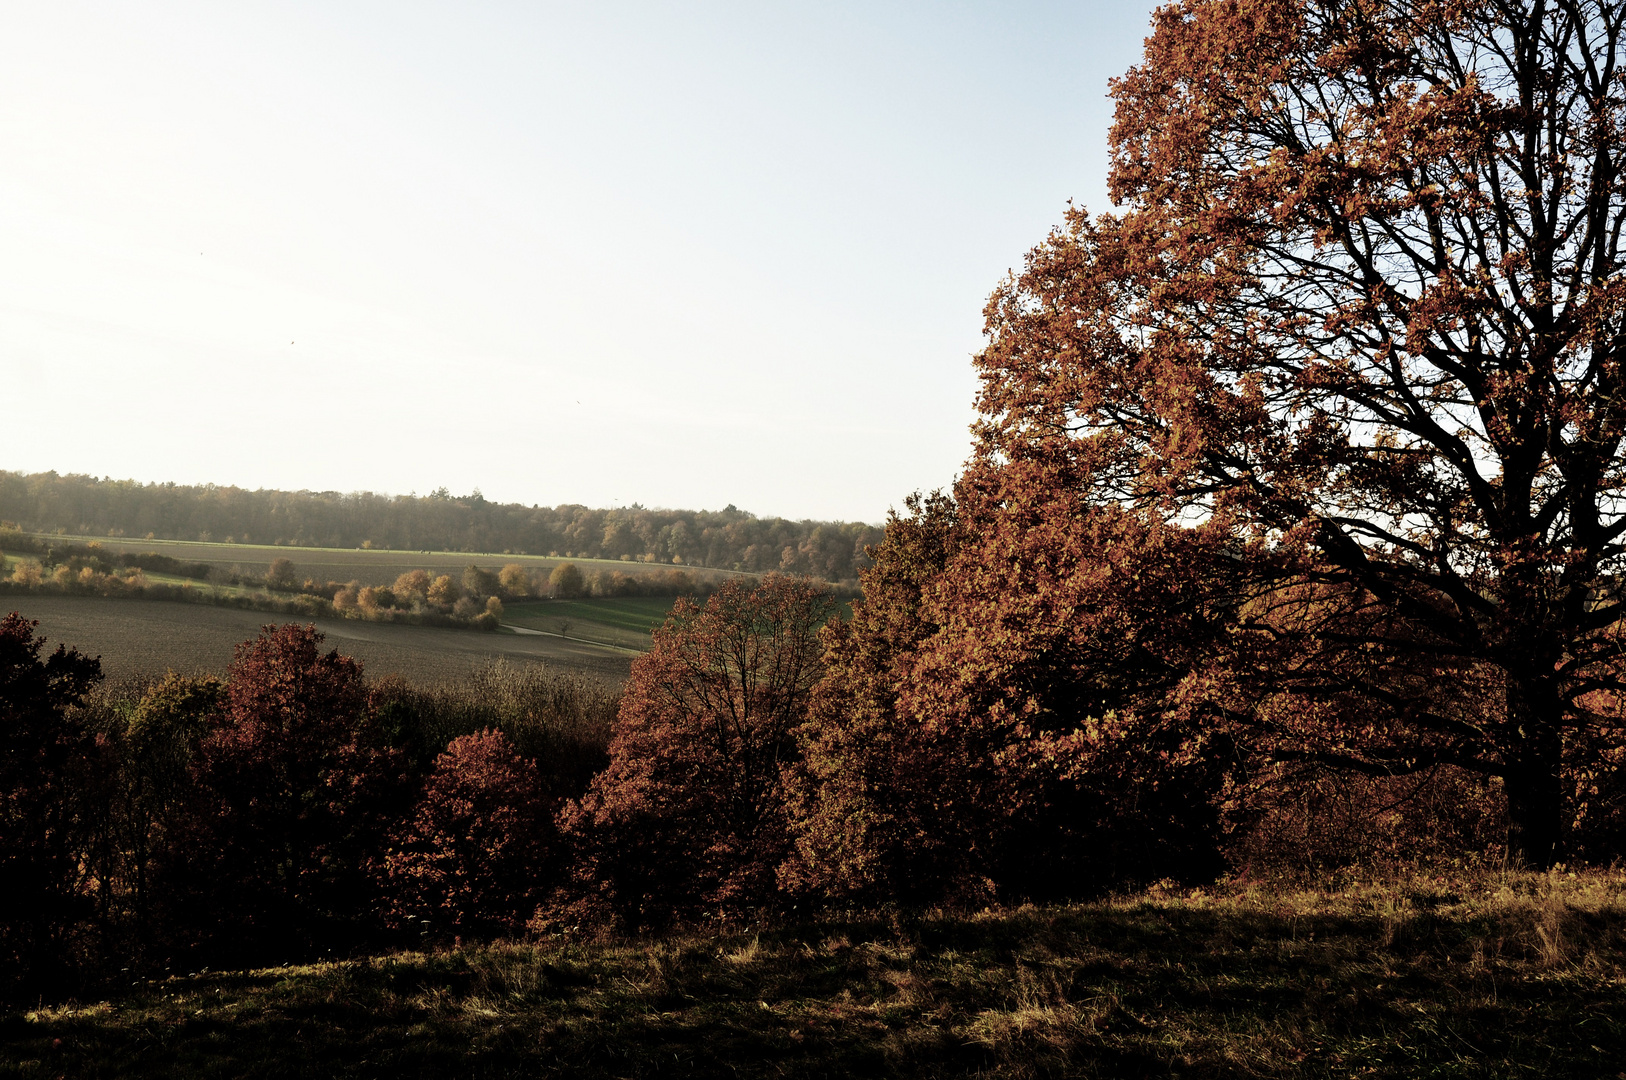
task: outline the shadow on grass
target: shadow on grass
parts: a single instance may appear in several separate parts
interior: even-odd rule
[[[243,973],[206,974],[136,987],[118,1000],[11,1015],[0,1030],[0,1076],[146,1077],[891,1076],[1617,1076],[1626,1066],[1626,888],[1618,881],[1588,894],[1509,889],[1470,898],[1373,890],[1363,894],[1186,896],[891,920],[829,918],[753,933],[695,934],[599,943],[556,940]]]

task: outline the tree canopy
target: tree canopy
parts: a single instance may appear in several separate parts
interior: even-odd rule
[[[989,302],[978,447],[964,490],[982,492],[997,515],[1052,503],[1061,491],[1190,532],[1240,568],[1222,586],[1233,625],[1206,655],[1254,649],[1253,720],[1292,736],[1290,715],[1340,702],[1360,727],[1333,735],[1285,741],[1276,748],[1389,774],[1449,764],[1503,778],[1516,857],[1548,863],[1560,844],[1565,747],[1614,722],[1611,695],[1620,688],[1617,579],[1625,553],[1622,241],[1626,204],[1619,158],[1626,103],[1617,59],[1626,6],[1615,3],[1365,0],[1186,0],[1158,10],[1142,63],[1116,82],[1110,187],[1121,212],[1093,219],[1077,209]]]

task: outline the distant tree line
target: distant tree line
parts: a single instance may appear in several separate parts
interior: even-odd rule
[[[532,916],[558,856],[551,808],[585,787],[603,761],[617,693],[586,679],[492,662],[461,683],[424,687],[388,680],[365,683],[358,662],[322,648],[314,626],[284,625],[239,646],[224,679],[170,675],[94,691],[101,678],[99,661],[60,646],[47,653],[29,621],[13,614],[0,619],[0,906],[0,1001],[23,989],[51,993],[105,984],[112,972],[293,959],[395,938],[507,931]]]
[[[865,549],[880,540],[881,529],[867,524],[759,518],[731,506],[718,512],[631,508],[597,509],[576,505],[548,507],[489,502],[478,492],[454,497],[443,488],[427,495],[251,490],[231,486],[159,484],[85,476],[0,471],[0,517],[27,530],[85,535],[305,546],[513,553],[570,558],[619,560],[756,572],[782,572],[852,583],[865,563]]]

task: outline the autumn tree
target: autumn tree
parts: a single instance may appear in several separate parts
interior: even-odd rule
[[[806,720],[810,693],[821,672],[819,630],[834,611],[834,600],[816,583],[771,574],[759,582],[732,580],[702,605],[680,598],[666,623],[655,632],[652,651],[635,660],[610,747],[610,764],[593,782],[587,794],[561,811],[560,824],[576,851],[580,892],[589,908],[596,906],[629,925],[652,925],[703,911],[734,910],[770,901],[776,893],[776,872],[790,850],[783,771],[797,759],[796,729]]]
[[[529,597],[531,593],[531,579],[530,572],[523,564],[511,563],[505,565],[499,573],[499,583],[502,594],[516,599]]]
[[[298,579],[295,565],[292,560],[286,557],[276,557],[271,563],[266,573],[266,583],[269,588],[280,590],[291,590],[297,587]]]
[[[360,664],[336,651],[321,651],[322,635],[309,625],[267,626],[258,638],[239,645],[228,669],[224,697],[216,723],[198,745],[196,775],[200,790],[195,836],[176,853],[186,864],[173,870],[177,881],[188,878],[194,918],[200,929],[217,928],[217,947],[229,950],[308,949],[345,931],[374,903],[366,863],[381,853],[389,826],[405,809],[400,755],[382,746],[370,728]]]
[[[489,730],[456,738],[437,759],[412,816],[397,833],[385,862],[390,894],[390,912],[397,921],[425,919],[460,932],[511,932],[522,927],[548,884],[541,876],[552,830],[544,786],[535,762],[519,756],[507,738],[496,730]]]
[[[431,575],[425,570],[419,569],[405,572],[398,576],[391,590],[400,602],[421,605],[427,602],[432,582]]]
[[[1221,868],[1222,798],[1235,756],[1225,723],[1183,701],[1178,691],[1226,613],[1210,601],[1227,563],[1189,530],[1148,528],[1132,515],[1072,498],[1009,508],[968,478],[958,484],[958,497],[911,498],[874,549],[852,617],[826,628],[827,675],[818,687],[791,789],[797,853],[785,875],[820,894],[910,902],[1077,896],[1132,882],[1206,878]],[[1029,476],[1013,495],[1066,487]],[[1202,654],[1211,685],[1218,671],[1211,655]]]
[[[1621,599],[1614,584],[1626,555],[1623,231],[1626,217],[1620,41],[1626,6],[1609,0],[1557,4],[1397,0],[1186,0],[1158,10],[1142,63],[1116,82],[1110,189],[1121,213],[1093,219],[1076,210],[988,305],[989,346],[979,358],[981,425],[973,475],[1028,468],[1036,485],[1003,484],[997,501],[1014,509],[1052,499],[1052,482],[1161,526],[1201,526],[1248,574],[1226,584],[1237,619],[1229,648],[1251,636],[1262,658],[1254,688],[1271,697],[1256,729],[1278,760],[1295,756],[1373,774],[1398,776],[1447,765],[1501,778],[1513,858],[1544,866],[1561,850],[1565,751],[1597,726],[1588,695],[1619,688]]]
[[[33,633],[38,624],[12,612],[0,620],[0,882],[0,956],[5,962],[0,991],[11,989],[7,984],[46,976],[64,932],[83,911],[84,901],[76,887],[79,873],[72,794],[74,774],[90,751],[91,735],[68,713],[101,678],[100,662],[61,645],[42,657],[45,641]]]
[[[560,598],[574,598],[582,595],[586,587],[585,579],[580,569],[574,563],[564,562],[555,567],[549,577],[549,583],[553,596]]]
[[[463,597],[463,591],[460,585],[449,575],[442,575],[436,576],[427,588],[427,601],[431,604],[439,606],[451,606]]]

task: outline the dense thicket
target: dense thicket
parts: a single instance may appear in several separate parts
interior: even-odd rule
[[[13,614],[0,623],[0,893],[1,995],[86,984],[115,968],[272,962],[375,945],[407,930],[444,935],[513,930],[531,917],[553,878],[552,816],[603,767],[617,694],[585,680],[495,662],[462,683],[417,688],[395,681],[367,685],[355,660],[320,648],[322,637],[310,626],[273,626],[239,647],[224,679],[174,676],[93,691],[100,666],[67,648],[45,655],[31,623]]]
[[[365,493],[254,491],[228,486],[143,483],[53,473],[25,474],[0,470],[0,518],[32,531],[170,539],[356,548],[365,545],[396,550],[500,552],[582,558],[624,559],[755,572],[775,571],[813,576],[832,582],[855,581],[866,547],[879,539],[879,529],[866,524],[765,519],[731,508],[719,511],[679,511],[634,507],[603,510],[574,505],[546,507],[487,502],[479,493],[455,498],[443,490],[424,496],[390,496]]]

